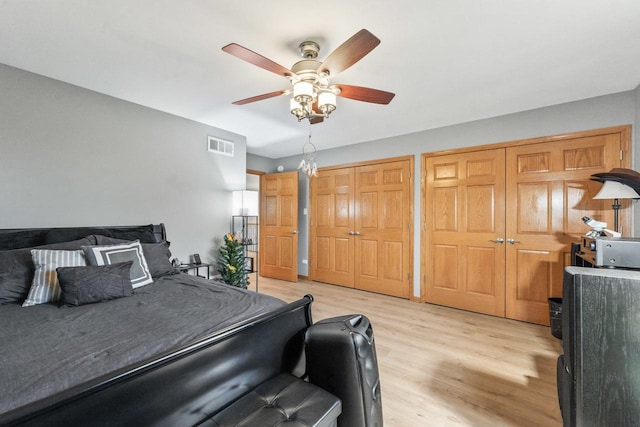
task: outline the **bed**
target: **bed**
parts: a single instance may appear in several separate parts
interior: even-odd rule
[[[284,372],[300,376],[304,374],[304,332],[311,324],[311,296],[289,304],[278,299],[177,272],[171,268],[169,247],[164,226],[160,225],[120,227],[85,227],[56,229],[0,230],[0,382],[3,392],[0,401],[0,425],[195,425],[267,379]],[[80,265],[60,266],[56,270],[62,292],[59,300],[24,306],[32,297],[32,284],[41,269],[34,255],[80,252],[89,258],[90,252],[123,247],[137,241],[146,262],[152,282],[137,287],[124,295],[94,300],[77,290],[84,274],[97,283],[107,274],[122,278],[123,265],[133,273],[132,261],[86,267]]]

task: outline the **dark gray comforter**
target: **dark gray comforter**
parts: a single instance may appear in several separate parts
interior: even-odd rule
[[[153,284],[136,289],[133,296],[101,303],[70,307],[47,304],[24,308],[18,305],[0,305],[0,414],[5,412],[127,366],[161,354],[243,320],[272,310],[286,303],[274,298],[211,282],[197,277],[180,274],[158,278]]]

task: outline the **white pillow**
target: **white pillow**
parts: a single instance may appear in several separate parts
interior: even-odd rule
[[[33,249],[31,252],[33,261],[35,265],[35,272],[31,287],[27,298],[22,305],[24,307],[36,305],[60,300],[61,292],[57,275],[56,268],[61,267],[66,267],[87,266],[85,256],[82,250],[51,250]]]
[[[132,242],[112,245],[90,246],[82,246],[88,265],[107,265],[126,262],[133,261],[130,272],[131,284],[134,289],[154,282],[148,267],[141,244],[137,240]]]

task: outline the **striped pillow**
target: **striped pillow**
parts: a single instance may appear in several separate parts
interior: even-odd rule
[[[33,281],[27,298],[22,305],[24,307],[50,302],[60,301],[61,291],[57,275],[56,268],[61,267],[87,266],[83,250],[75,250],[71,251],[63,250],[39,250],[35,249],[31,251],[33,261],[35,265],[35,271]]]

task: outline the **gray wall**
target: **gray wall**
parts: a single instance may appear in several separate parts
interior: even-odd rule
[[[183,260],[193,253],[200,253],[203,259],[214,260],[217,246],[230,227],[231,191],[245,188],[246,150],[245,137],[0,64],[0,228],[93,225],[119,225],[165,223],[173,254]],[[207,152],[207,135],[235,141],[235,158]]]
[[[246,156],[246,139],[242,136],[120,100],[0,64],[0,228],[48,226],[143,224],[165,221],[174,255],[182,259],[198,251],[204,259],[213,260],[222,235],[228,230],[231,211],[231,191],[245,188],[246,168],[272,173],[281,164],[288,170],[295,170],[300,160],[298,155],[276,160],[250,154]],[[613,126],[640,123],[640,86],[633,91],[610,95],[335,149],[318,151],[318,166],[327,166],[413,154],[418,173],[421,153]],[[308,180],[300,174],[300,228],[299,273],[306,276],[308,269],[301,261],[308,258],[308,218],[303,212],[308,206]],[[420,180],[415,178],[414,293],[419,293],[420,241]],[[235,141],[235,158],[211,154],[206,149],[207,134]],[[640,235],[638,209],[634,209],[634,235]],[[633,152],[638,150],[640,130],[634,128]],[[636,155],[633,169],[640,169]]]
[[[477,121],[451,126],[329,150],[322,150],[317,153],[318,167],[408,155],[415,155],[416,175],[420,174],[421,154],[449,149],[497,143],[614,126],[640,123],[640,113],[635,105],[640,105],[640,87],[634,91],[630,91]],[[420,179],[416,178],[414,182],[414,221],[414,294],[419,296],[420,282]],[[308,275],[308,267],[301,261],[308,258],[308,219],[301,215],[299,229],[299,274]],[[269,163],[260,158],[262,166],[270,166],[272,170],[265,170],[272,173],[277,165],[283,165],[286,170],[295,170],[300,160],[299,155],[275,160]],[[301,175],[300,180],[300,213],[308,204],[307,178]],[[637,151],[640,138],[639,130],[635,129],[633,152]],[[640,235],[640,220],[635,220],[634,235]],[[253,164],[254,158],[248,156],[248,163]],[[322,141],[316,141],[316,145],[321,149]],[[636,160],[634,168],[638,170],[638,164]],[[328,122],[321,125],[331,125],[329,120]]]
[[[278,164],[276,160],[250,153],[247,153],[247,169],[249,169],[269,173],[275,172]]]

